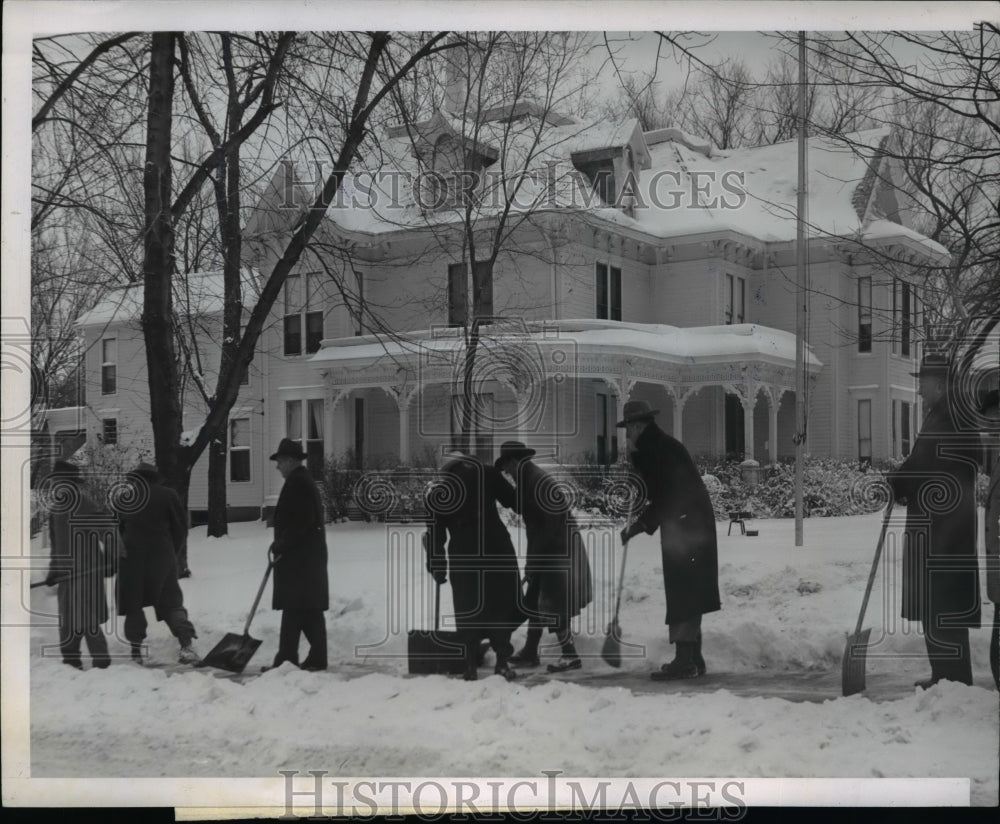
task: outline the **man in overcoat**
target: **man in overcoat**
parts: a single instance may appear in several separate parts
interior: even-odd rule
[[[976,436],[957,432],[949,401],[949,362],[945,356],[934,353],[925,356],[917,373],[918,392],[925,405],[923,424],[911,452],[900,467],[887,475],[895,499],[908,505],[903,545],[902,618],[921,622],[932,675],[916,684],[924,689],[946,678],[971,685],[972,679],[968,628],[979,626],[981,609],[976,541],[977,519],[975,489],[981,447]]]
[[[985,393],[980,410],[986,420],[986,448],[991,460],[985,507],[985,534],[984,539],[987,585],[987,596],[994,606],[989,652],[989,661],[995,684],[1000,691],[1000,392],[995,389]]]
[[[179,662],[193,664],[200,660],[192,645],[192,639],[198,637],[184,606],[183,595],[178,582],[177,553],[186,541],[188,529],[187,513],[177,493],[166,485],[156,466],[142,462],[126,476],[134,489],[131,497],[116,502],[120,533],[117,590],[118,614],[124,616],[124,633],[131,646],[132,659],[142,664],[142,643],[146,637],[147,623],[143,607],[153,606],[157,620],[165,621],[180,645]]]
[[[57,599],[62,662],[82,670],[81,643],[85,639],[94,667],[105,668],[110,665],[109,647],[101,626],[108,618],[105,578],[114,573],[113,546],[103,546],[104,541],[111,542],[114,538],[114,522],[111,515],[103,511],[84,491],[80,467],[67,461],[57,460],[45,483],[53,505],[49,520],[51,550],[49,570],[45,582],[47,586],[57,586]]]
[[[476,680],[480,639],[487,638],[496,655],[495,673],[511,681],[518,675],[508,662],[513,650],[510,640],[512,632],[524,622],[526,616],[520,605],[520,578],[517,557],[508,532],[500,518],[496,505],[498,501],[509,508],[514,506],[513,491],[495,468],[472,456],[451,452],[441,470],[441,478],[427,493],[428,523],[428,566],[437,583],[444,584],[450,577],[457,630],[462,634],[465,648],[465,680]]]
[[[702,615],[720,609],[718,577],[716,522],[709,494],[686,448],[677,440],[663,432],[653,420],[659,412],[640,400],[625,403],[623,419],[616,426],[625,428],[633,465],[645,483],[648,503],[636,520],[621,532],[623,544],[641,532],[652,534],[659,528],[666,604],[665,621],[669,628],[669,640],[676,645],[676,658],[651,674],[654,681],[697,677],[706,671],[701,645]]]
[[[274,563],[272,608],[282,612],[278,651],[273,662],[275,667],[287,661],[299,666],[299,637],[303,634],[310,645],[308,654],[301,664],[302,670],[321,671],[328,667],[327,636],[324,612],[329,608],[328,556],[322,500],[312,476],[303,462],[307,456],[298,442],[285,438],[280,443],[276,452],[270,456],[285,480],[273,515],[274,539],[269,551]]]
[[[591,575],[585,548],[570,509],[570,503],[553,477],[530,459],[536,452],[517,440],[503,443],[495,467],[516,480],[515,511],[522,515],[527,541],[524,570],[528,588],[524,596],[524,606],[531,617],[525,644],[511,659],[513,665],[537,666],[539,662],[538,648],[545,627],[555,634],[563,652],[558,662],[547,667],[551,673],[582,668],[582,663],[573,642],[570,622],[592,599]]]

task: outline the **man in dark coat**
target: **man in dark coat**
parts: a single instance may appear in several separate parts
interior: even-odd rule
[[[307,456],[298,442],[285,438],[280,443],[276,452],[270,456],[285,480],[274,513],[274,540],[269,550],[274,562],[273,596],[272,607],[282,612],[278,651],[273,662],[275,667],[287,661],[299,666],[299,635],[304,635],[311,647],[300,668],[319,672],[328,668],[327,635],[324,612],[329,608],[328,556],[322,501],[315,482],[303,462]]]
[[[655,681],[695,677],[704,674],[706,667],[701,650],[701,615],[720,609],[718,577],[716,522],[709,494],[688,452],[680,442],[662,431],[652,420],[658,412],[645,401],[630,401],[625,404],[624,417],[616,426],[625,428],[632,462],[645,484],[648,504],[635,521],[621,532],[623,544],[641,532],[652,534],[659,528],[666,603],[666,622],[669,627],[669,640],[676,645],[676,658],[651,675]]]
[[[82,670],[81,643],[85,639],[94,667],[105,668],[110,665],[108,645],[101,626],[109,618],[104,578],[114,574],[113,546],[101,545],[114,540],[114,521],[111,515],[103,511],[84,491],[79,466],[59,459],[45,483],[52,505],[49,522],[51,550],[49,570],[45,582],[47,586],[57,586],[57,598],[62,662]]]
[[[926,648],[931,666],[931,678],[916,683],[924,689],[943,679],[972,683],[969,637],[969,627],[979,627],[981,609],[976,541],[977,522],[975,488],[980,447],[978,437],[957,433],[949,405],[949,362],[944,356],[933,353],[925,356],[918,373],[918,391],[926,408],[921,430],[906,461],[887,476],[896,500],[908,504],[903,546],[902,618],[922,621]]]
[[[590,568],[584,545],[570,510],[569,502],[552,476],[530,459],[536,452],[517,441],[503,443],[495,467],[511,476],[516,482],[515,510],[522,515],[527,539],[525,575],[528,584],[523,604],[531,617],[525,645],[510,659],[513,665],[537,666],[539,662],[538,649],[545,625],[557,636],[562,652],[559,662],[548,666],[548,672],[559,672],[581,668],[582,663],[573,642],[570,622],[592,599]]]
[[[442,468],[442,477],[427,494],[428,522],[428,566],[439,585],[451,578],[456,625],[465,642],[465,680],[476,680],[480,639],[487,637],[496,655],[495,672],[512,681],[517,675],[508,663],[513,650],[509,636],[526,618],[520,606],[520,578],[517,557],[508,532],[497,512],[497,501],[510,508],[514,506],[513,491],[495,468],[473,457],[452,452]]]
[[[116,501],[121,539],[117,588],[118,614],[125,616],[124,633],[131,646],[132,659],[142,664],[142,643],[146,637],[147,623],[143,607],[153,606],[157,620],[164,621],[180,644],[179,662],[193,664],[201,660],[192,647],[192,639],[198,637],[184,606],[183,595],[178,582],[177,552],[186,543],[188,528],[187,513],[177,493],[163,484],[163,478],[155,466],[141,462],[127,477],[133,488],[133,496]]]
[[[995,684],[1000,691],[1000,392],[995,389],[985,393],[980,410],[986,421],[986,450],[991,462],[985,505],[985,519],[984,540],[987,586],[987,597],[994,603],[993,619],[989,649],[989,662]]]

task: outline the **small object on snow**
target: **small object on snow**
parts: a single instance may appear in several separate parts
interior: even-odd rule
[[[884,542],[893,507],[893,499],[890,497],[886,508],[876,549],[854,635],[848,636],[842,661],[842,694],[846,697],[865,690],[865,674],[867,647],[871,629],[866,629],[862,632],[862,626],[875,575],[877,571]]]
[[[817,582],[808,581],[804,580],[800,580],[800,581],[797,587],[798,594],[810,594],[820,592],[822,589],[822,585]]]
[[[554,664],[549,664],[546,670],[550,673],[558,673],[573,670],[578,670],[582,668],[582,660],[578,657],[569,657],[563,656]]]

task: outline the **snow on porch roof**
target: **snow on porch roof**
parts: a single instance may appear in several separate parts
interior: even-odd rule
[[[586,353],[632,354],[678,364],[704,364],[748,360],[762,360],[779,364],[793,365],[795,361],[795,337],[792,333],[755,324],[745,324],[683,328],[659,324],[646,324],[587,319],[530,322],[526,325],[532,342],[542,347],[556,347],[570,343]],[[323,341],[322,348],[309,360],[312,365],[319,367],[409,356],[432,351],[448,352],[462,347],[460,334],[442,336],[423,330],[392,336],[375,334]],[[513,327],[509,336],[492,330],[483,334],[493,343],[524,338]],[[807,362],[811,371],[819,370],[823,365],[807,347]]]

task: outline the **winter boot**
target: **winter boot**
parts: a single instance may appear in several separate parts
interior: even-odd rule
[[[195,665],[200,664],[201,658],[196,652],[188,640],[188,644],[182,644],[177,661],[182,664]]]
[[[695,644],[691,642],[678,642],[676,643],[677,651],[675,659],[669,663],[662,666],[660,670],[651,673],[651,679],[655,681],[663,681],[693,678],[699,675],[698,668],[694,660],[694,650]]]
[[[509,663],[523,667],[535,667],[539,666],[540,662],[538,654],[538,648],[542,635],[542,629],[538,628],[529,628],[524,646],[509,659]]]
[[[570,634],[568,632],[560,635],[562,654],[557,663],[548,665],[547,671],[551,673],[556,673],[580,669],[582,668],[582,662],[576,650]]]
[[[131,646],[131,660],[139,665],[143,665],[144,661],[142,653],[142,644],[133,643]]]
[[[700,676],[705,674],[707,670],[706,664],[702,654],[702,638],[700,632],[694,646],[692,658],[697,668],[697,674]]]

